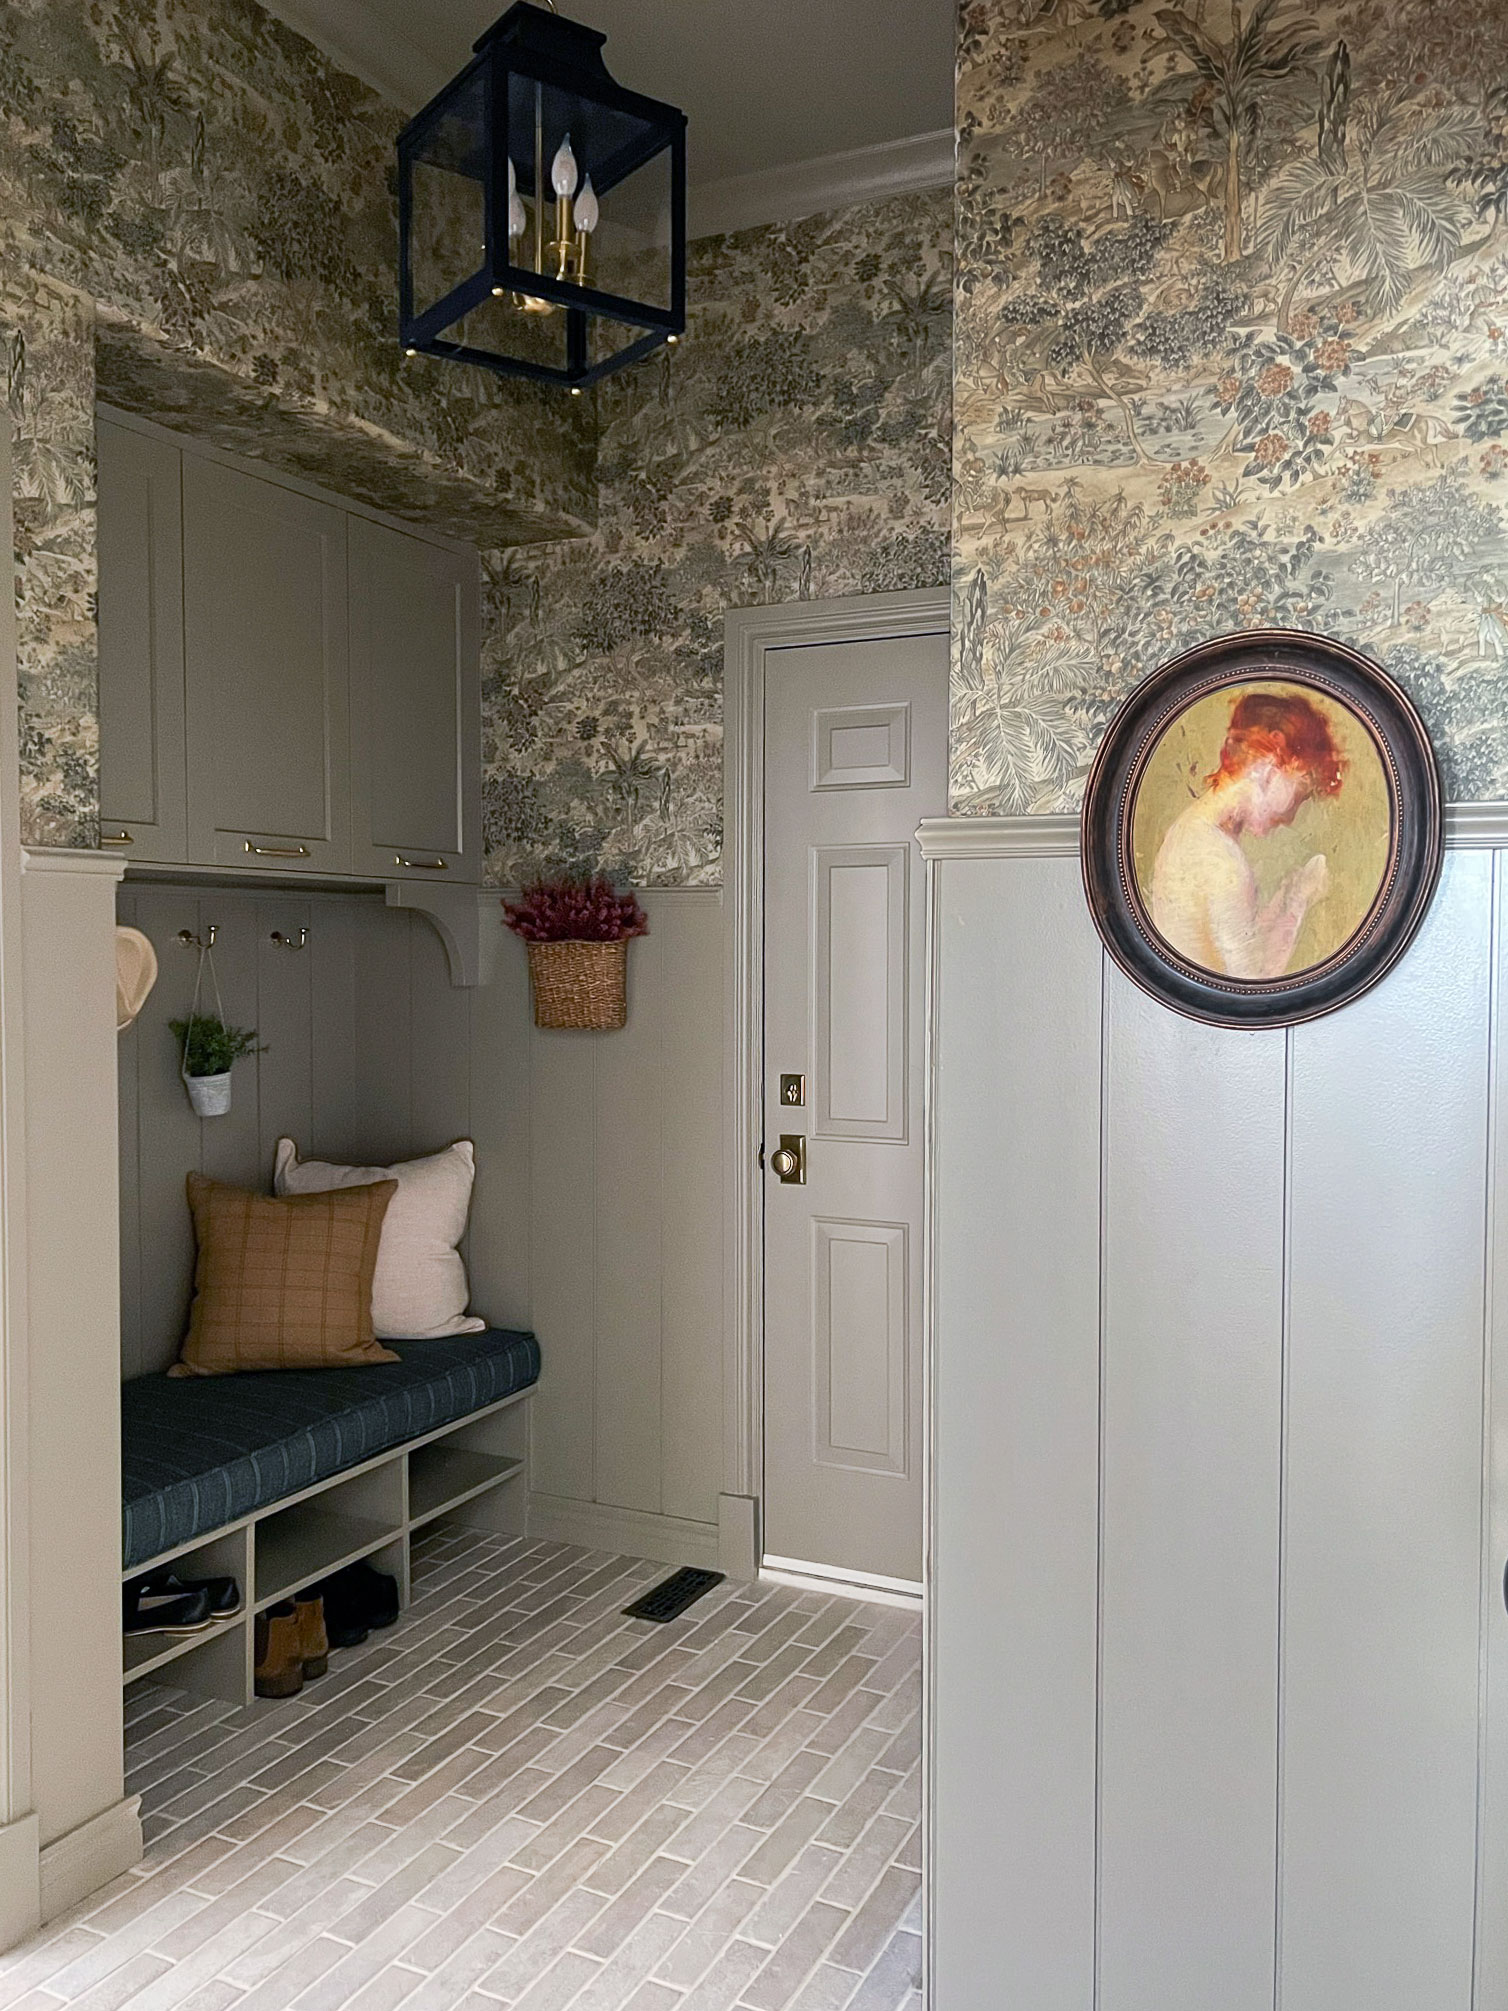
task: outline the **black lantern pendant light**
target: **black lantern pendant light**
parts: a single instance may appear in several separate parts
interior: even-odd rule
[[[622,89],[610,78],[601,56],[605,35],[518,0],[475,45],[474,60],[408,124],[398,138],[401,338],[405,350],[580,388],[676,339],[685,326],[685,115],[676,108]]]

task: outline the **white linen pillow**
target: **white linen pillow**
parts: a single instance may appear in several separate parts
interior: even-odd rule
[[[467,1314],[469,1280],[457,1246],[465,1230],[474,1176],[474,1147],[468,1139],[453,1144],[437,1154],[379,1169],[300,1159],[294,1141],[284,1137],[277,1142],[274,1183],[277,1196],[312,1193],[393,1180],[398,1184],[384,1217],[372,1291],[373,1326],[380,1339],[428,1339],[484,1331],[487,1321]]]

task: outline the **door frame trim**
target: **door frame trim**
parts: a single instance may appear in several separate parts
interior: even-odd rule
[[[764,737],[765,657],[770,650],[951,633],[951,590],[942,586],[892,593],[731,609],[725,614],[724,687],[724,1316],[722,1566],[732,1575],[753,1576],[762,1558],[763,1444],[763,1181],[757,1161],[763,1131]]]

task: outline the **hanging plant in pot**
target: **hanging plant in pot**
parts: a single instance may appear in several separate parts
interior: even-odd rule
[[[549,1029],[616,1030],[626,1025],[626,964],[628,940],[648,933],[648,918],[633,894],[615,888],[606,877],[542,881],[525,889],[516,902],[503,902],[505,924],[524,940],[528,950],[536,1026]]]
[[[230,1027],[217,1015],[191,1014],[187,1019],[171,1021],[169,1027],[179,1042],[181,1054],[180,1070],[191,1105],[200,1118],[228,1114],[231,1106],[231,1071],[235,1060],[258,1051],[255,1031]]]

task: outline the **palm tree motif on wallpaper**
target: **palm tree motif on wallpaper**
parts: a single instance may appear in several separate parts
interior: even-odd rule
[[[1473,107],[1425,108],[1396,92],[1377,104],[1362,108],[1350,132],[1343,104],[1322,120],[1317,151],[1285,165],[1264,193],[1257,239],[1277,270],[1289,269],[1278,313],[1279,326],[1290,326],[1294,299],[1306,279],[1324,262],[1338,260],[1361,282],[1370,312],[1392,313],[1424,273],[1441,271],[1460,255],[1477,216],[1466,168],[1482,153],[1483,120]],[[1335,53],[1350,70],[1344,42]]]
[[[1200,113],[1224,152],[1223,209],[1225,262],[1237,261],[1243,254],[1242,183],[1243,155],[1257,135],[1265,100],[1275,88],[1303,74],[1322,51],[1323,43],[1309,35],[1292,14],[1283,11],[1283,0],[1260,0],[1244,23],[1240,6],[1233,7],[1231,33],[1222,42],[1196,21],[1174,8],[1160,9],[1154,17],[1169,39],[1191,60],[1206,89],[1198,93]]]

